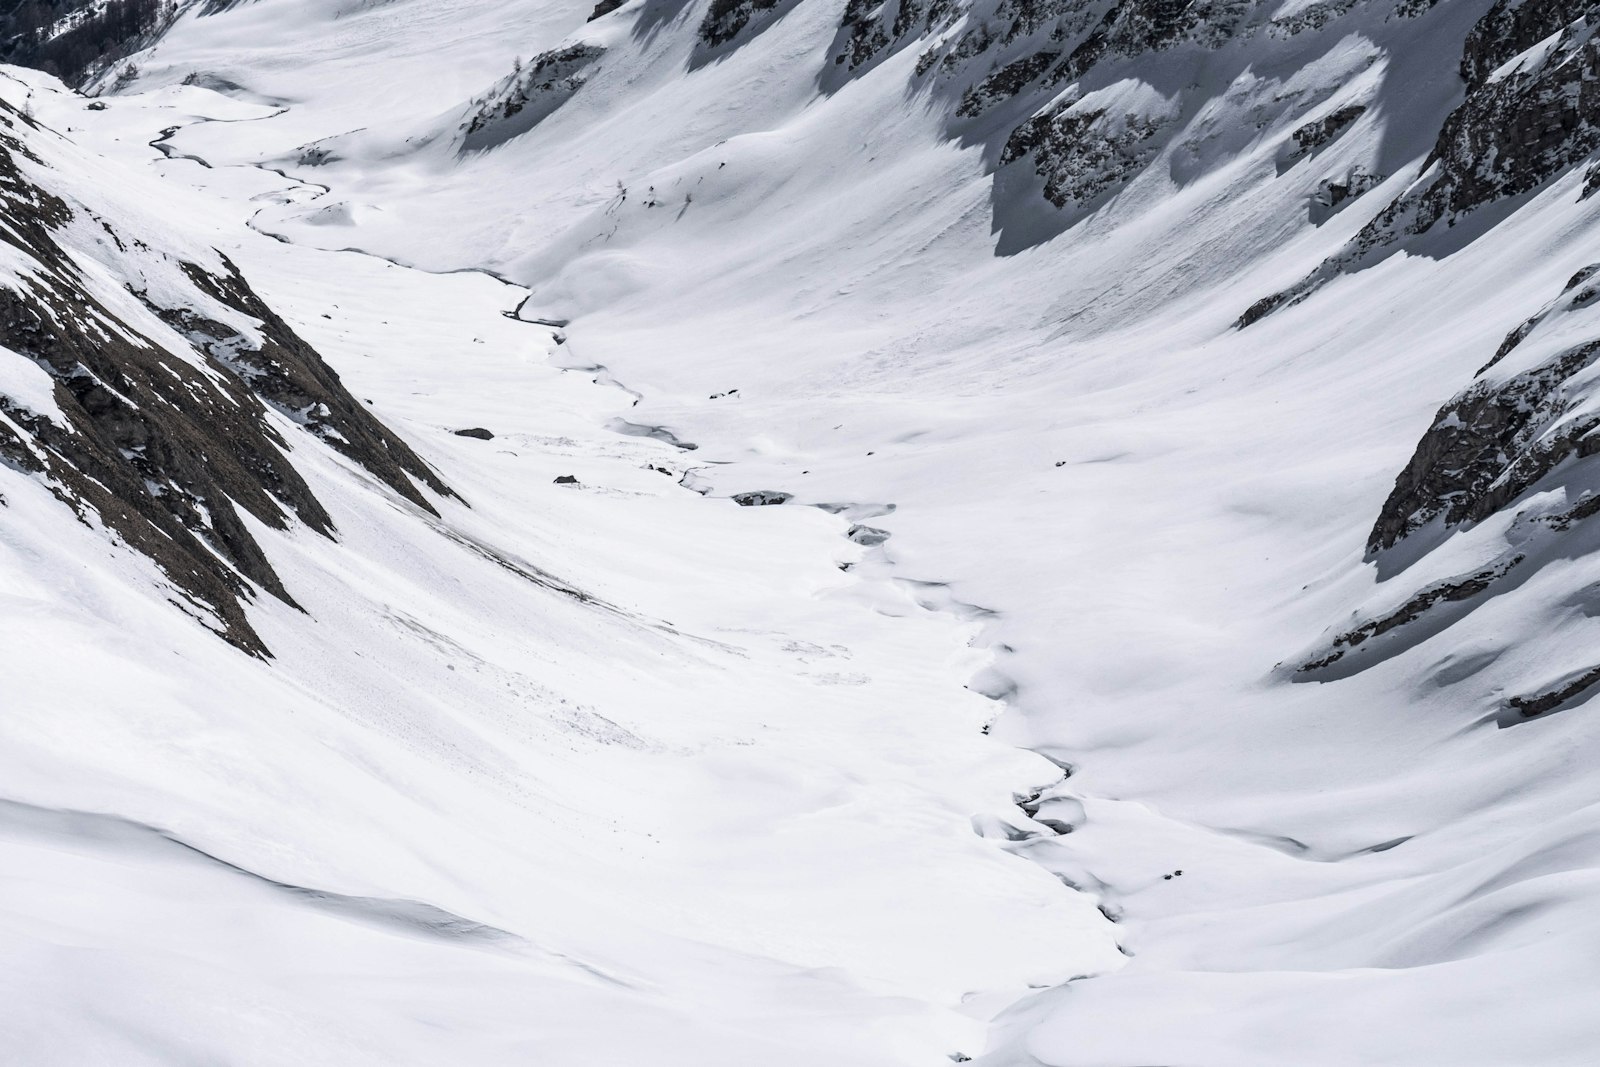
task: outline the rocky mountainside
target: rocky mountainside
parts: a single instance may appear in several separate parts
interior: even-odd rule
[[[81,0],[19,0],[0,15],[0,60],[45,70],[73,84],[81,84],[151,40],[183,8],[189,6],[188,0],[99,0],[87,4]]]
[[[449,493],[434,472],[351,395],[321,357],[264,303],[226,255],[139,226],[138,214],[98,184],[57,135],[10,106],[0,106],[0,212],[13,280],[0,296],[0,341],[9,364],[5,378],[28,383],[19,395],[0,396],[0,453],[9,465],[37,477],[85,522],[150,558],[170,581],[181,608],[196,613],[230,642],[259,655],[267,652],[241,605],[262,592],[295,604],[242,517],[279,529],[294,523],[331,539],[335,525],[290,459],[295,447],[330,447],[362,466],[397,494],[431,513],[429,494]]]

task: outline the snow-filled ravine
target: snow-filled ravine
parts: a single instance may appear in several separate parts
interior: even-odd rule
[[[1593,514],[1600,137],[1586,112],[1598,42],[1574,6],[1487,0],[1191,3],[578,0],[206,1],[97,83],[94,103],[20,70],[0,81],[77,163],[60,179],[115,195],[118,214],[221,252],[454,492],[431,514],[336,451],[292,433],[294,461],[331,514],[338,539],[250,525],[301,611],[265,595],[246,606],[270,662],[223,643],[177,601],[152,565],[0,465],[0,643],[5,1023],[20,1063],[799,1065],[1046,1067],[1585,1067],[1600,1046],[1600,734],[1593,717],[1600,568]],[[41,382],[19,363],[0,389],[46,407]]]

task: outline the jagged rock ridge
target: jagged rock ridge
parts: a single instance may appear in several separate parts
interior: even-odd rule
[[[27,360],[51,378],[54,407],[0,394],[0,459],[43,480],[59,499],[157,563],[189,608],[229,641],[256,655],[268,654],[242,607],[260,589],[292,605],[294,601],[248,528],[240,512],[273,529],[296,521],[325,536],[334,534],[332,519],[289,459],[292,446],[267,414],[271,407],[368,471],[421,509],[433,509],[419,485],[442,495],[450,491],[415,453],[352,398],[331,368],[259,298],[226,256],[211,268],[170,255],[97,213],[91,217],[122,256],[141,265],[124,283],[132,299],[113,306],[62,241],[62,230],[92,214],[45,189],[32,175],[48,178],[50,169],[29,145],[46,137],[18,112],[0,109],[0,216],[7,225],[0,239],[31,265],[0,289],[0,359]]]
[[[1348,245],[1295,285],[1257,301],[1242,314],[1237,325],[1246,327],[1276,311],[1303,301],[1328,281],[1441,224],[1447,225],[1486,205],[1535,190],[1584,161],[1600,144],[1600,126],[1593,118],[1600,106],[1600,51],[1588,4],[1565,2],[1520,4],[1512,0],[1498,0],[1472,29],[1465,44],[1460,69],[1467,88],[1466,98],[1444,121],[1433,150],[1423,164],[1419,179],[1365,226]]]
[[[525,67],[520,66],[488,91],[484,97],[475,102],[463,125],[462,146],[470,151],[488,148],[528,131],[572,98],[588,79],[594,64],[605,52],[597,45],[579,43],[541,54]]]

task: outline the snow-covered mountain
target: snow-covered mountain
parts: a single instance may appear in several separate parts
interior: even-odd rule
[[[0,818],[10,1031],[22,1062],[730,1064],[1261,1065],[1590,1064],[1599,1032],[1587,1007],[1600,981],[1600,739],[1584,704],[1600,686],[1596,638],[1600,175],[1593,12],[1546,0],[623,0],[199,1],[107,46],[82,97],[39,72],[6,73],[0,481],[8,693]]]

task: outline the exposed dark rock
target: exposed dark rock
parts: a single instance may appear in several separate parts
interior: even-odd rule
[[[486,428],[480,427],[475,427],[454,431],[456,435],[485,441],[494,439],[495,435],[491,431]]]
[[[1438,164],[1441,178],[1422,196],[1413,232],[1420,232],[1444,216],[1462,213],[1487,203],[1534,189],[1600,147],[1600,127],[1593,122],[1600,102],[1600,45],[1581,21],[1568,28],[1549,55],[1496,81],[1477,86],[1446,120],[1429,162]]]
[[[1030,119],[1011,134],[1001,154],[1002,166],[1030,156],[1035,170],[1044,180],[1044,196],[1057,208],[1086,203],[1107,192],[1118,189],[1144,169],[1159,148],[1158,135],[1169,125],[1160,118],[1133,114],[1112,115],[1099,109],[1076,110],[1076,103],[1066,103]]]
[[[1581,292],[1567,299],[1560,298],[1547,305],[1507,334],[1491,359],[1477,373],[1481,375],[1497,364],[1514,350],[1540,325],[1555,313],[1575,307],[1587,307],[1600,293],[1600,288],[1586,288]],[[1566,297],[1600,272],[1600,264],[1592,264],[1581,269],[1567,283],[1563,290],[1562,297]]]
[[[852,71],[863,67],[910,39],[913,34],[927,34],[952,22],[962,14],[959,5],[951,0],[849,0],[841,17],[841,32],[835,48],[834,63]],[[924,72],[919,63],[919,75]]]
[[[1364,0],[1318,0],[1294,9],[1290,14],[1274,17],[1268,29],[1274,36],[1291,37],[1305,32],[1318,30],[1351,11],[1361,4]],[[1426,11],[1437,0],[1400,0],[1395,13],[1401,17],[1414,17]]]
[[[492,87],[483,99],[476,101],[463,126],[463,149],[480,150],[492,147],[529,131],[573,97],[593,73],[593,66],[606,50],[595,44],[579,43],[541,54],[526,66],[519,65],[511,74]]]
[[[1366,110],[1365,105],[1350,105],[1338,109],[1321,119],[1310,121],[1293,131],[1291,137],[1295,147],[1288,158],[1292,160],[1302,158],[1330,143],[1347,130]]]
[[[600,0],[586,20],[592,22],[621,8],[627,0]]]
[[[449,492],[424,464],[350,397],[329,367],[264,304],[225,257],[220,274],[177,260],[162,299],[175,300],[177,282],[190,285],[194,306],[166,307],[137,292],[151,310],[194,343],[190,350],[152,319],[135,321],[107,306],[56,237],[75,212],[66,202],[40,188],[17,167],[19,156],[38,162],[20,137],[0,134],[0,238],[37,266],[0,294],[0,358],[26,358],[54,379],[54,413],[34,411],[0,398],[0,458],[35,476],[87,523],[94,519],[159,566],[180,596],[231,643],[255,655],[268,654],[241,606],[260,590],[295,604],[240,515],[280,530],[294,520],[323,535],[333,535],[331,518],[287,457],[290,447],[266,411],[271,404],[423,508],[432,508],[410,479]],[[95,218],[121,249],[136,243],[150,257],[160,256],[141,241],[121,239],[107,220]],[[209,317],[212,313],[247,320],[254,337]],[[21,116],[0,107],[0,121],[15,131]]]
[[[0,18],[0,61],[46,70],[73,86],[82,86],[117,60],[144,46],[175,14],[175,6],[165,0],[106,0],[97,3],[84,0],[30,0],[12,4]]]
[[[1204,13],[1206,5],[1195,0],[1126,0],[1116,8],[1116,17],[1107,34],[1107,47],[1124,55],[1136,55],[1165,48],[1193,29]]]
[[[1050,73],[1049,84],[1059,84],[1081,78],[1108,54],[1112,45],[1112,35],[1116,30],[1122,10],[1121,4],[1114,3],[1104,13],[1098,25],[1076,45],[1061,65]]]
[[[1390,548],[1412,531],[1438,518],[1450,525],[1480,521],[1504,507],[1567,458],[1594,455],[1600,444],[1591,433],[1600,423],[1600,415],[1565,419],[1574,402],[1562,387],[1566,381],[1600,357],[1600,342],[1592,342],[1563,352],[1535,368],[1501,382],[1479,382],[1440,410],[1384,505],[1368,541],[1369,552]]]
[[[1580,200],[1586,200],[1600,190],[1600,163],[1593,163],[1586,169],[1584,183],[1580,193]]]
[[[1350,650],[1373,638],[1415,621],[1436,605],[1467,600],[1485,591],[1525,559],[1523,555],[1517,555],[1497,565],[1458,579],[1437,583],[1418,592],[1396,610],[1335,637],[1327,654],[1298,668],[1298,673],[1307,673],[1324,668],[1340,660]]]
[[[1358,170],[1353,170],[1341,179],[1325,179],[1319,183],[1317,192],[1313,196],[1313,200],[1322,208],[1335,209],[1381,185],[1387,178],[1383,175],[1373,174]]]
[[[1015,96],[1049,69],[1059,57],[1059,52],[1043,51],[1016,60],[990,75],[977,85],[968,90],[957,110],[957,114],[963,117],[976,117],[995,104]]]
[[[1280,309],[1301,302],[1338,274],[1361,266],[1377,251],[1428,231],[1441,222],[1452,226],[1460,217],[1493,202],[1531,192],[1587,159],[1600,145],[1600,41],[1585,16],[1588,4],[1531,1],[1523,7],[1498,3],[1473,27],[1461,66],[1470,83],[1466,98],[1445,120],[1419,181],[1376,216],[1348,245],[1291,288],[1256,301],[1235,323],[1241,329]],[[1527,42],[1538,42],[1558,31],[1560,36],[1546,49],[1527,51]],[[1501,70],[1520,55],[1519,64]]]
[[[1565,27],[1583,14],[1590,5],[1572,0],[1496,0],[1491,8],[1471,29],[1465,43],[1460,68],[1462,78],[1472,89],[1481,86],[1493,72],[1523,52]]]
[[[757,14],[769,11],[778,6],[779,0],[713,0],[699,28],[699,36],[708,46],[716,47],[731,41],[740,34]]]
[[[1600,263],[1582,268],[1570,278],[1559,297],[1509,333],[1475,382],[1439,411],[1385,503],[1369,537],[1368,550],[1375,555],[1391,549],[1424,526],[1436,523],[1447,529],[1459,524],[1480,522],[1508,508],[1564,464],[1582,461],[1600,451],[1600,416],[1583,413],[1585,399],[1593,387],[1588,371],[1600,358],[1600,341],[1561,348],[1547,357],[1538,349],[1520,354],[1525,370],[1493,376],[1488,372],[1539,336],[1566,337],[1564,315],[1600,300]],[[1513,542],[1531,547],[1530,538],[1559,536],[1600,512],[1600,495],[1580,490],[1565,508],[1518,516],[1513,525]],[[1572,695],[1565,691],[1518,699],[1547,710]],[[1421,600],[1439,593],[1435,588],[1418,594],[1399,613],[1417,614],[1432,605]],[[1333,655],[1301,669],[1310,670],[1334,661],[1342,652],[1336,639]],[[1520,552],[1501,568],[1501,574],[1525,558]],[[1470,582],[1462,585],[1462,596],[1477,592]],[[1567,482],[1577,488],[1585,483],[1581,475]]]
[[[450,496],[452,492],[417,455],[350,395],[333,369],[252,291],[233,263],[223,256],[224,274],[214,276],[189,263],[183,269],[198,290],[258,322],[263,341],[259,347],[226,326],[202,318],[185,309],[161,308],[159,314],[200,348],[238,376],[253,393],[422,509],[437,514],[431,502],[417,487],[418,482],[439,495]]]
[[[1234,323],[1236,329],[1247,328],[1283,307],[1287,306],[1309,294],[1302,294],[1295,290],[1286,290],[1260,299],[1248,307]]]
[[[1108,56],[1134,57],[1171,48],[1183,42],[1191,42],[1207,48],[1216,48],[1237,36],[1251,0],[1121,0],[1106,11],[1097,27],[1075,47],[1059,69],[1051,74],[1049,81],[1054,85],[1080,78]]]
[[[1327,653],[1298,668],[1300,673],[1316,672],[1339,661],[1351,649],[1370,639],[1430,615],[1418,638],[1430,636],[1453,622],[1455,615],[1432,613],[1436,607],[1484,594],[1520,565],[1530,572],[1566,552],[1559,539],[1600,512],[1600,495],[1586,488],[1594,482],[1586,461],[1600,451],[1600,416],[1588,411],[1600,341],[1571,345],[1572,325],[1564,316],[1600,302],[1600,263],[1577,270],[1558,297],[1509,333],[1475,381],[1439,410],[1382,507],[1368,538],[1367,551],[1384,567],[1404,567],[1459,526],[1510,515],[1502,535],[1515,551],[1476,573],[1420,589],[1398,609],[1333,638]],[[1539,695],[1513,698],[1507,707],[1536,715],[1554,708],[1595,683],[1587,676]],[[1536,504],[1522,502],[1534,492],[1542,493]],[[1411,538],[1411,547],[1385,555]]]
[[[579,484],[579,480],[575,476],[569,475],[561,475],[554,478],[554,484],[563,485],[575,485]]]
[[[767,490],[760,490],[733,494],[732,499],[742,507],[781,505],[792,499],[792,494],[779,491]]]
[[[1600,683],[1600,667],[1595,667],[1564,683],[1542,693],[1526,696],[1514,696],[1507,701],[1507,706],[1527,720],[1552,711]]]

